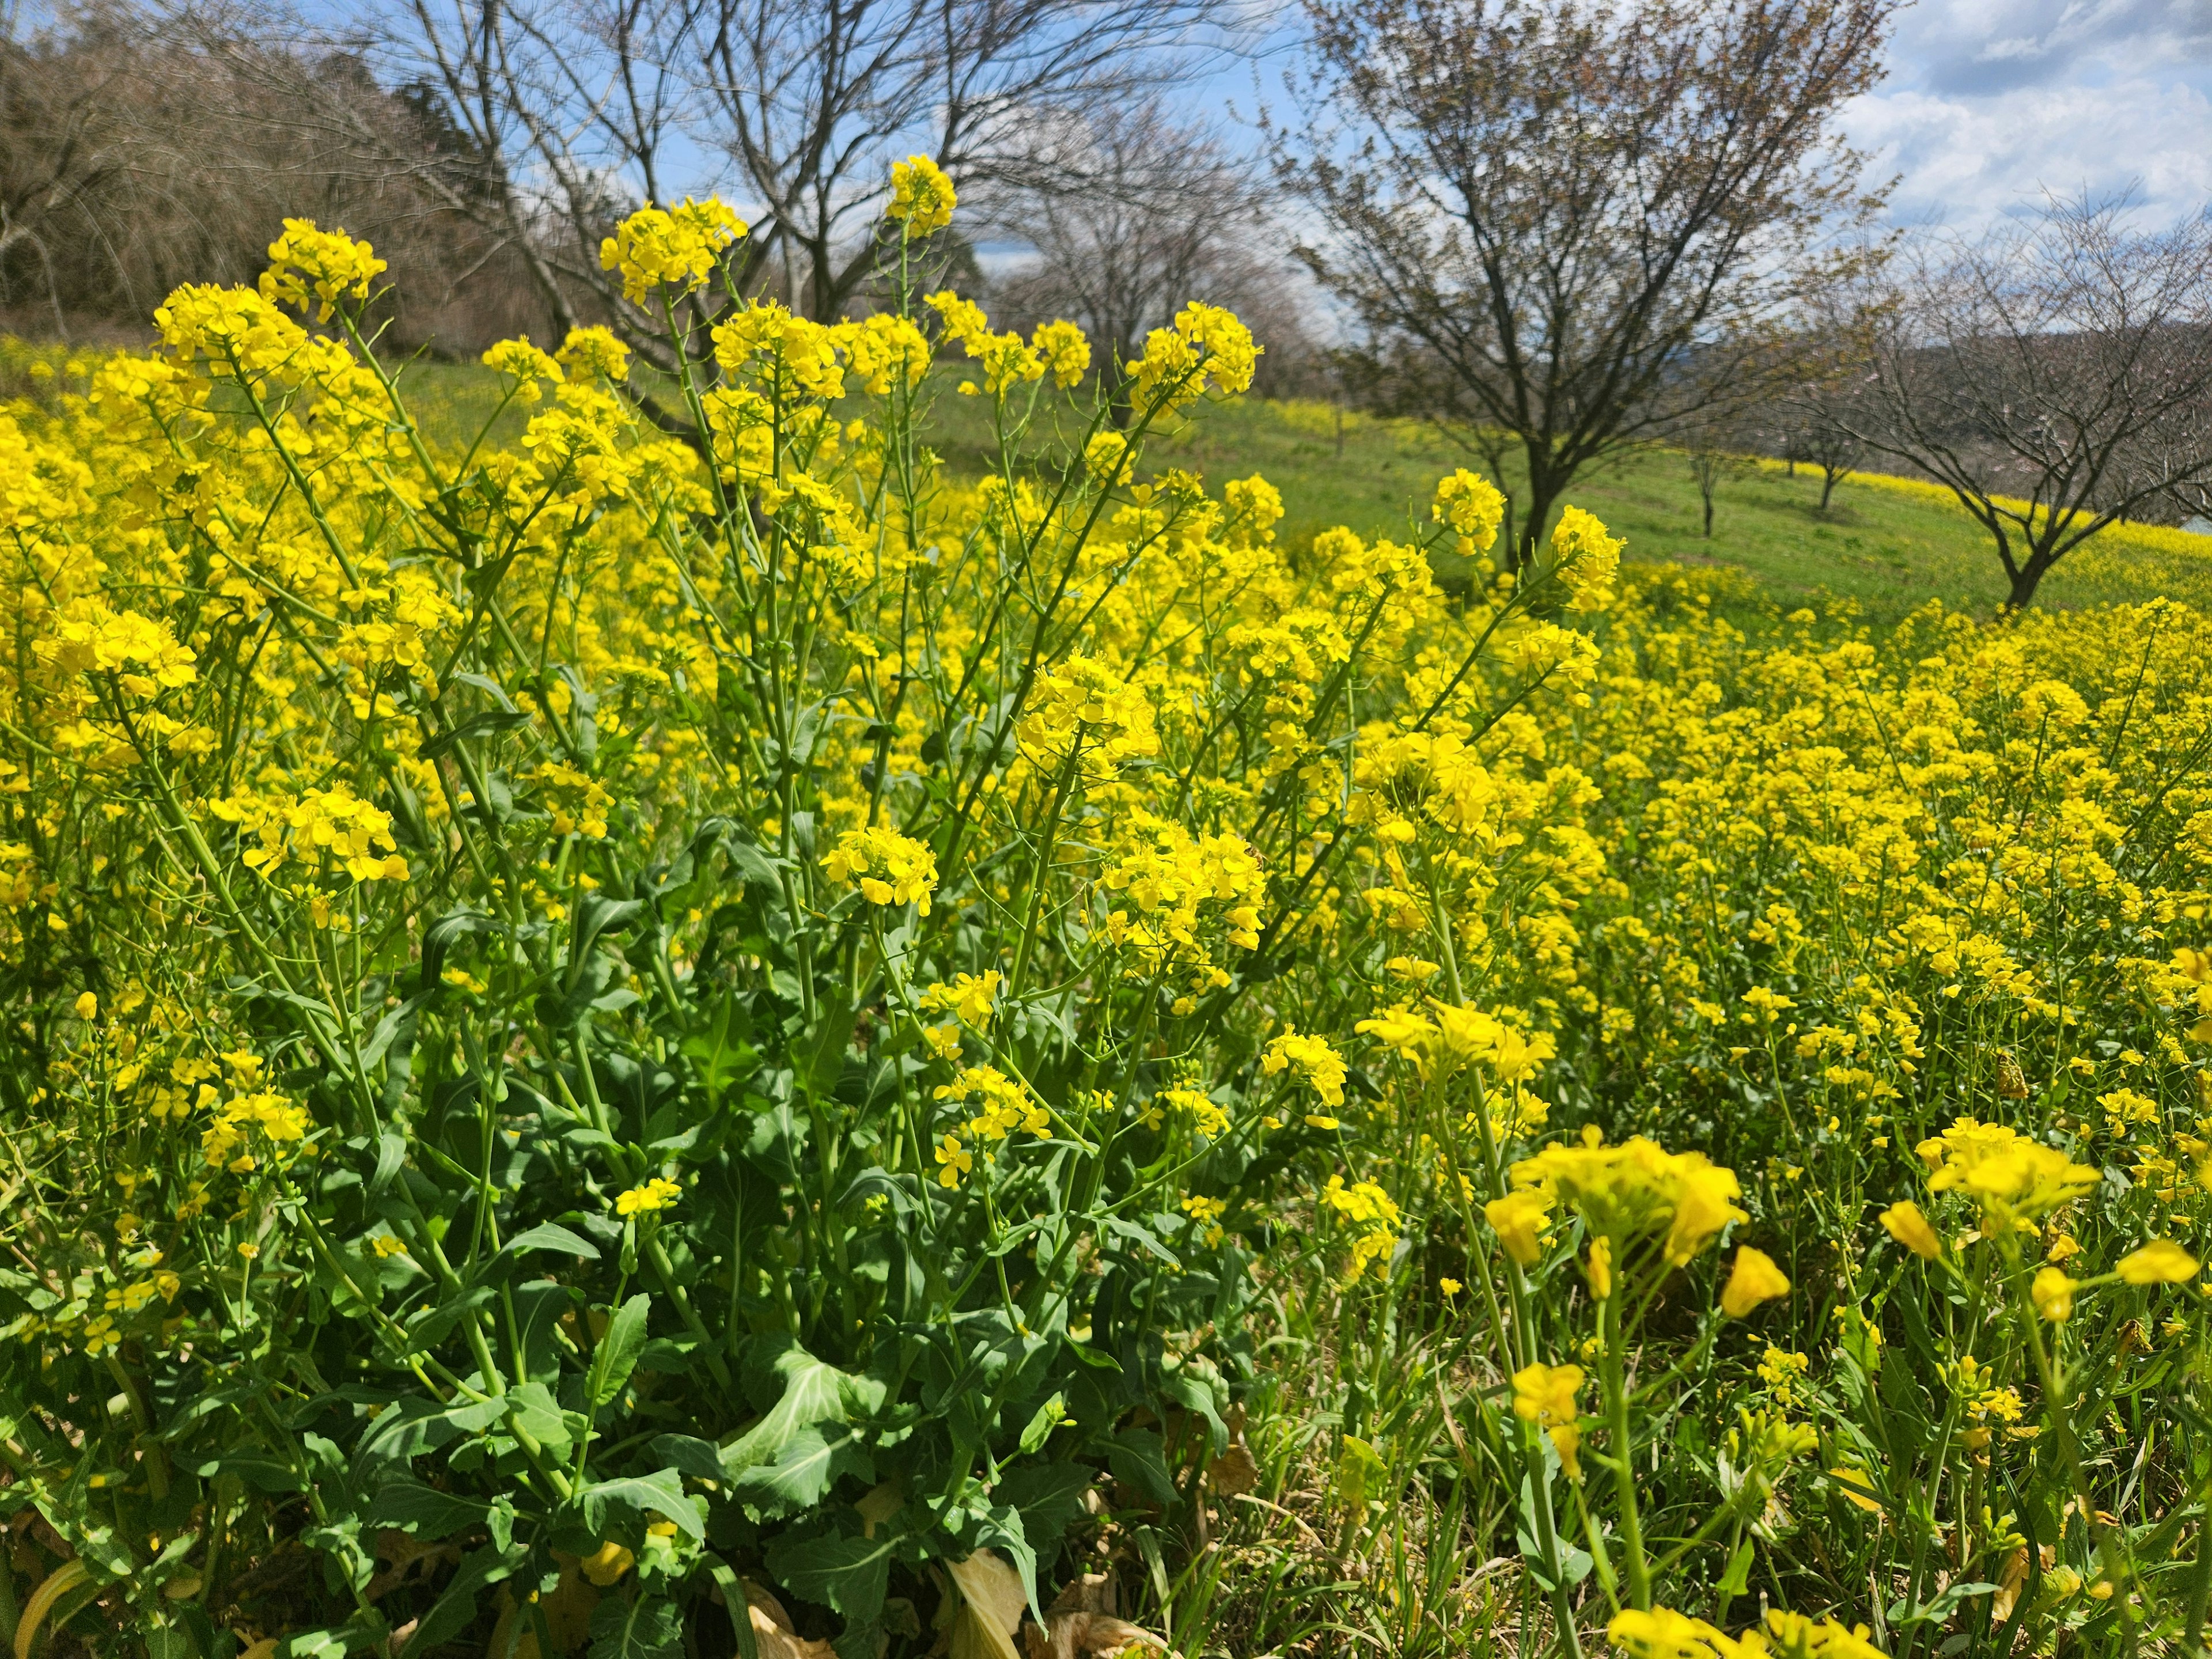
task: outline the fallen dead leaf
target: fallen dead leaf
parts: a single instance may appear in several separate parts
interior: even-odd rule
[[[945,1563],[963,1602],[951,1634],[951,1659],[1023,1659],[1012,1641],[1029,1601],[1020,1577],[1005,1559],[989,1549],[981,1549],[962,1561]]]
[[[757,1583],[749,1580],[742,1581],[759,1659],[836,1659],[832,1644],[827,1641],[805,1639],[798,1636],[787,1611],[772,1592]]]
[[[1064,1588],[1047,1612],[1044,1627],[1030,1623],[1024,1633],[1030,1659],[1072,1659],[1114,1654],[1134,1646],[1167,1651],[1167,1644],[1161,1638],[1115,1615],[1115,1592],[1110,1575],[1087,1575]]]

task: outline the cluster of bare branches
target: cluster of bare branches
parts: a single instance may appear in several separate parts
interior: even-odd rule
[[[1835,141],[1835,119],[1844,104],[1877,82],[1894,0],[1662,0],[1618,8],[1602,0],[1309,0],[1317,49],[1300,132],[1278,134],[1280,176],[1317,211],[1328,234],[1305,250],[1313,270],[1356,314],[1372,378],[1480,448],[1485,434],[1510,434],[1526,477],[1517,552],[1529,557],[1562,491],[1578,472],[1602,457],[1758,399],[1788,365],[1786,317],[1804,297],[1842,281],[1864,259],[1863,245],[1836,235],[1874,214],[1884,193],[1863,183],[1863,159]]]
[[[436,337],[477,343],[531,326],[540,313],[493,241],[415,183],[416,178],[472,171],[465,138],[420,87],[381,88],[360,59],[327,52],[312,54],[255,39],[243,27],[179,27],[115,0],[99,1],[47,16],[40,28],[0,40],[0,312],[12,325],[71,331],[141,324],[169,289],[182,281],[250,281],[285,215],[322,215],[369,235],[392,264],[407,310],[389,319],[405,343]],[[410,155],[408,169],[373,166],[328,133],[336,122],[379,130],[385,149]]]
[[[866,302],[879,275],[878,228],[890,161],[911,152],[929,155],[965,193],[1036,186],[1049,164],[1039,136],[1104,118],[1189,72],[1231,21],[1229,0],[382,0],[349,39],[391,82],[429,87],[483,162],[471,199],[450,198],[491,234],[527,249],[532,281],[562,324],[586,312],[613,320],[649,361],[670,368],[663,320],[630,307],[598,260],[599,245],[614,219],[642,202],[715,191],[750,218],[752,232],[732,255],[740,287],[779,296],[801,313],[828,319]],[[408,166],[372,129],[356,126],[346,140],[386,166]]]
[[[1144,337],[1192,300],[1227,306],[1238,313],[1264,344],[1262,394],[1295,389],[1324,355],[1310,321],[1316,300],[1272,223],[1273,200],[1258,167],[1207,122],[1181,118],[1156,95],[1109,114],[1063,115],[1035,136],[1030,165],[989,192],[983,215],[991,232],[1024,251],[995,289],[1007,321],[1024,326],[1060,315],[1081,324],[1098,348],[1125,362],[1139,355]]]
[[[1875,312],[1866,372],[1833,422],[1851,442],[1947,486],[1989,533],[2009,583],[2008,605],[2028,605],[2048,570],[2090,537],[2120,519],[2178,518],[2212,491],[2212,220],[2196,215],[2162,228],[2137,226],[2128,200],[2050,199],[2039,215],[1978,237],[1929,236],[1905,246]]]

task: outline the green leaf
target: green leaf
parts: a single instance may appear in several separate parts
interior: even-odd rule
[[[1042,1550],[1056,1544],[1069,1527],[1082,1519],[1085,1512],[1085,1496],[1096,1482],[1096,1472],[1086,1465],[1073,1463],[1023,1464],[1003,1473],[993,1492],[997,1498],[1020,1512],[1024,1534]]]
[[[872,1624],[880,1613],[887,1587],[890,1565],[902,1537],[888,1531],[877,1537],[817,1538],[793,1544],[781,1541],[771,1546],[767,1557],[769,1571],[796,1595],[827,1606],[855,1624]]]
[[[740,1580],[726,1563],[710,1554],[704,1557],[708,1574],[721,1589],[727,1614],[731,1621],[738,1659],[758,1659],[757,1639],[750,1621],[749,1601]]]
[[[794,1512],[815,1507],[837,1480],[848,1475],[870,1481],[876,1476],[872,1460],[847,1425],[811,1425],[798,1430],[783,1443],[775,1463],[751,1465],[731,1480],[732,1493],[766,1514]]]
[[[589,1627],[592,1641],[587,1659],[680,1659],[683,1651],[681,1613],[672,1602],[659,1596],[642,1595],[629,1602],[617,1596],[603,1597],[592,1614]]]
[[[620,1395],[635,1366],[647,1339],[647,1323],[652,1298],[641,1292],[629,1298],[615,1314],[596,1353],[589,1384],[588,1399],[592,1407],[604,1406]]]
[[[566,1227],[552,1223],[543,1223],[526,1231],[504,1244],[501,1255],[515,1257],[530,1252],[543,1251],[595,1260],[601,1255],[597,1246]]]
[[[704,1528],[696,1504],[683,1492],[681,1475],[672,1468],[643,1477],[623,1477],[592,1484],[577,1495],[589,1526],[605,1536],[605,1515],[609,1505],[623,1506],[642,1516],[647,1510],[658,1512],[695,1541],[704,1541]]]
[[[1117,1434],[1106,1452],[1109,1468],[1117,1480],[1144,1493],[1149,1499],[1164,1506],[1173,1504],[1176,1495],[1166,1465],[1161,1437],[1149,1429],[1127,1429]]]
[[[408,1656],[426,1653],[465,1630],[476,1616],[478,1597],[483,1588],[510,1577],[529,1560],[528,1549],[487,1547],[477,1551],[465,1559],[442,1595],[421,1620],[404,1651]]]
[[[461,743],[502,734],[530,724],[531,715],[519,711],[487,711],[472,716],[423,743],[417,753],[425,762],[453,751]]]
[[[827,1096],[835,1089],[842,1075],[854,1024],[854,1010],[839,1003],[821,1008],[816,1026],[804,1041],[793,1046],[792,1058],[795,1079],[799,1089],[817,1097]]]
[[[1021,1453],[1025,1455],[1036,1454],[1066,1415],[1064,1396],[1057,1393],[1040,1407],[1024,1430],[1019,1444]]]
[[[805,1430],[817,1424],[840,1425],[850,1422],[854,1408],[871,1412],[880,1401],[883,1385],[870,1379],[842,1372],[818,1360],[797,1344],[787,1340],[768,1352],[767,1379],[782,1383],[777,1401],[750,1431],[722,1450],[721,1459],[726,1474],[733,1479],[755,1467],[781,1462],[787,1448]]]
[[[429,1541],[442,1539],[471,1525],[485,1522],[490,1505],[481,1501],[443,1492],[416,1481],[401,1480],[389,1483],[376,1492],[364,1517],[364,1524],[372,1528],[397,1529]]]
[[[613,899],[597,890],[586,894],[578,905],[571,947],[571,962],[582,959],[602,933],[619,932],[636,918],[646,908],[642,901],[632,899]]]
[[[700,1082],[711,1100],[716,1101],[754,1065],[757,1056],[750,1043],[751,1021],[749,1009],[733,994],[719,1002],[711,1018],[682,1043],[681,1053],[693,1062]]]
[[[1746,1594],[1755,1553],[1753,1539],[1747,1535],[1730,1557],[1722,1577],[1715,1587],[1717,1595],[1724,1600]]]
[[[653,1438],[647,1448],[652,1455],[684,1474],[702,1480],[719,1481],[726,1478],[718,1448],[711,1442],[694,1437],[664,1433]]]
[[[514,1388],[503,1398],[510,1423],[535,1438],[548,1452],[560,1453],[566,1450],[574,1441],[568,1419],[545,1384],[534,1382]]]

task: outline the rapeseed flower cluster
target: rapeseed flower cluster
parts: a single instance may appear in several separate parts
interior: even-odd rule
[[[494,1552],[557,1547],[629,1617],[665,1635],[732,1588],[782,1637],[767,1593],[844,1601],[859,1547],[967,1645],[994,1548],[1027,1550],[1041,1605],[1099,1492],[1119,1511],[1239,1492],[1244,1422],[1267,1459],[1340,1443],[1350,1462],[1209,1516],[1235,1541],[1321,1535],[1301,1486],[1334,1489],[1324,1601],[1382,1581],[1378,1515],[1414,1515],[1512,1582],[1521,1635],[1602,1628],[1623,1652],[1816,1655],[1990,1641],[2013,1609],[2085,1652],[2115,1650],[2123,1612],[2177,1644],[2172,1551],[2202,1529],[2191,1462],[2195,1390],[2212,1149],[2212,709],[2197,688],[2212,623],[2165,605],[1984,625],[1932,611],[1884,634],[1808,614],[1765,617],[1726,579],[1639,569],[1601,524],[1570,508],[1522,576],[1445,593],[1431,557],[1494,550],[1504,497],[1462,470],[1402,528],[1291,538],[1273,485],[1159,465],[1160,423],[1249,386],[1259,346],[1227,312],[1193,304],[1119,363],[1062,320],[1016,335],[964,296],[908,292],[909,245],[952,222],[951,181],[920,157],[892,172],[882,306],[866,319],[808,319],[723,280],[742,222],[720,203],[646,207],[601,252],[694,381],[682,441],[632,399],[629,349],[605,327],[484,354],[518,435],[428,431],[356,330],[383,264],[357,240],[289,221],[258,287],[179,289],[156,314],[161,345],[67,369],[71,392],[0,412],[0,568],[21,649],[0,676],[0,959],[15,1200],[0,1385],[37,1405],[8,1452],[87,1561],[167,1619],[166,1547],[228,1474],[224,1536],[325,1553],[325,1587],[373,1583],[364,1540],[436,1497]],[[965,353],[1001,462],[975,480],[939,460],[921,427],[938,351]],[[409,1579],[369,1598],[437,1626],[437,1586]],[[871,1652],[903,1637],[827,1601]],[[1410,1579],[1379,1617],[1438,1618]]]

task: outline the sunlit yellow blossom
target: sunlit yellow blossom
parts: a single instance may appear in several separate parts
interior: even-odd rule
[[[1942,1242],[1917,1205],[1909,1200],[1899,1200],[1883,1211],[1879,1218],[1885,1230],[1898,1242],[1917,1255],[1930,1260],[1939,1259],[1943,1252]]]
[[[1180,408],[1196,399],[1209,386],[1234,395],[1249,388],[1260,350],[1247,328],[1230,313],[1216,307],[1194,302],[1178,313],[1171,327],[1152,331],[1145,342],[1142,357],[1127,367],[1134,380],[1133,396],[1139,407],[1158,403],[1170,409]]]
[[[2039,1315],[2047,1321],[2061,1322],[2071,1318],[2075,1294],[2080,1284],[2055,1267],[2046,1267],[2037,1272],[2031,1286],[2031,1297]]]
[[[1745,1632],[1743,1648],[1747,1655],[1773,1656],[1773,1659],[1887,1659],[1887,1656],[1869,1640],[1868,1626],[1846,1626],[1832,1617],[1818,1620],[1778,1608],[1768,1609],[1762,1629]]]
[[[641,1186],[623,1191],[616,1197],[616,1213],[625,1218],[663,1210],[675,1203],[681,1197],[682,1188],[676,1183],[663,1177],[653,1177]]]
[[[1348,1280],[1358,1281],[1371,1262],[1380,1275],[1388,1275],[1390,1256],[1398,1241],[1402,1218],[1398,1206],[1380,1187],[1368,1181],[1347,1186],[1340,1176],[1332,1176],[1321,1196],[1323,1205],[1355,1229]]]
[[[261,295],[272,302],[302,306],[316,301],[318,319],[326,319],[340,300],[367,298],[374,278],[387,268],[386,262],[375,257],[370,244],[353,239],[343,231],[322,232],[312,220],[286,218],[283,234],[268,247],[271,264],[258,281]]]
[[[1531,1189],[1514,1192],[1484,1205],[1485,1217],[1510,1257],[1523,1268],[1534,1265],[1541,1254],[1548,1216],[1555,1200],[1549,1192]]]
[[[1626,1243],[1662,1234],[1664,1260],[1677,1266],[1694,1257],[1729,1222],[1745,1219],[1747,1213],[1733,1203],[1741,1189],[1735,1174],[1694,1152],[1670,1154],[1642,1136],[1607,1147],[1593,1127],[1580,1145],[1550,1145],[1510,1168],[1515,1187],[1542,1191],[1579,1214],[1592,1234]]]
[[[1770,1256],[1758,1249],[1747,1246],[1740,1247],[1721,1298],[1722,1311],[1729,1317],[1742,1318],[1764,1302],[1788,1295],[1791,1283]]]
[[[1504,497],[1489,481],[1462,467],[1438,482],[1431,505],[1431,518],[1454,530],[1458,538],[1458,550],[1463,556],[1486,553],[1493,547],[1503,520]]]
[[[1611,602],[1624,542],[1610,536],[1596,517],[1576,507],[1566,506],[1552,537],[1553,571],[1569,593],[1569,608],[1580,611],[1601,610]]]
[[[963,1023],[978,1030],[989,1027],[998,993],[1004,981],[1000,973],[994,968],[979,975],[960,973],[949,983],[933,984],[920,996],[919,1006],[925,1011],[952,1012]]]
[[[653,288],[666,284],[680,294],[693,291],[704,283],[725,249],[747,234],[747,224],[718,198],[699,203],[688,197],[680,206],[666,209],[648,205],[629,216],[600,246],[601,268],[621,274],[626,299],[641,306]]]
[[[891,168],[891,198],[884,210],[887,217],[900,224],[907,235],[923,238],[950,225],[957,198],[951,181],[931,157],[915,154]]]
[[[1517,1370],[1513,1376],[1513,1411],[1522,1420],[1547,1431],[1559,1456],[1562,1468],[1571,1480],[1579,1480],[1579,1413],[1576,1397],[1583,1384],[1586,1374],[1577,1365],[1549,1366],[1538,1363]]]
[[[1706,1622],[1662,1607],[1646,1611],[1628,1607],[1615,1614],[1606,1628],[1607,1644],[1632,1659],[1747,1659],[1755,1652]]]
[[[1960,1117],[1941,1134],[1922,1143],[1915,1151],[1933,1170],[1928,1185],[1934,1193],[1957,1189],[1979,1200],[1985,1218],[2001,1231],[2017,1221],[2039,1217],[2093,1188],[2100,1178],[2098,1171],[2009,1128]]]
[[[1290,1068],[1296,1068],[1327,1104],[1336,1106],[1343,1104],[1346,1063],[1324,1037],[1300,1034],[1293,1028],[1288,1027],[1271,1041],[1261,1057],[1261,1071],[1271,1076]]]
[[[845,831],[835,849],[823,860],[825,872],[834,882],[856,882],[866,901],[876,905],[915,904],[921,915],[931,914],[931,896],[939,880],[933,854],[927,847],[886,828],[870,828]]]
[[[2179,1246],[2169,1240],[2155,1240],[2121,1258],[2113,1269],[2122,1282],[2139,1285],[2185,1283],[2197,1276],[2200,1263]]]

